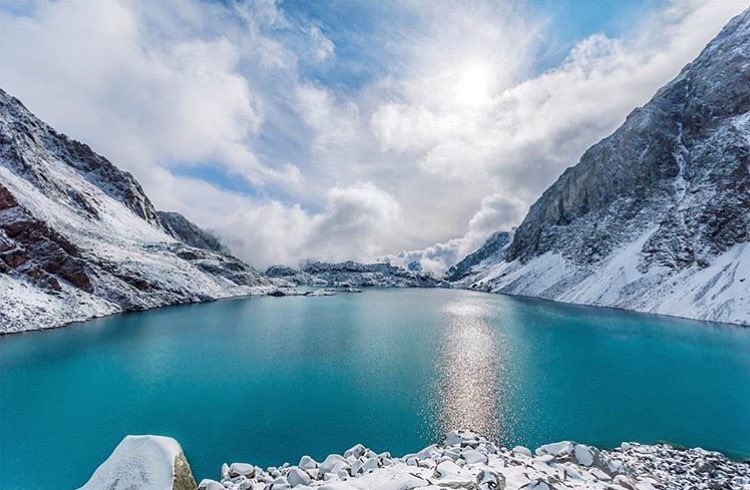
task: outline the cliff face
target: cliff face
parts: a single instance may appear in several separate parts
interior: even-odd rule
[[[481,247],[448,269],[445,276],[447,281],[458,281],[466,277],[486,269],[489,267],[488,261],[497,262],[504,258],[506,249],[512,240],[513,232],[499,231],[491,235]]]
[[[232,252],[225,246],[221,242],[216,236],[209,232],[200,228],[191,222],[181,214],[176,212],[170,212],[156,211],[162,228],[169,234],[175,238],[193,247],[229,255]]]
[[[263,275],[230,255],[187,219],[159,214],[132,175],[119,169],[85,145],[56,132],[33,115],[16,99],[0,90],[0,305],[0,333],[53,327],[106,314],[257,292],[270,283]]]
[[[587,150],[577,165],[567,170],[532,206],[503,257],[503,262],[474,281],[474,287],[499,292],[535,296],[561,301],[617,307],[718,321],[750,323],[750,100],[750,9],[729,22],[718,36],[674,80],[658,91],[651,101],[631,113],[623,125],[610,136]]]

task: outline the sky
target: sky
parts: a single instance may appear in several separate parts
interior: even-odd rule
[[[631,110],[644,103],[698,53],[729,19],[747,7],[745,0],[645,0],[347,1],[69,0],[23,2],[0,0],[0,85],[56,129],[86,143],[120,167],[134,174],[159,209],[179,211],[197,224],[214,232],[240,257],[261,269],[276,263],[296,265],[309,260],[390,260],[399,264],[418,259],[426,270],[439,273],[481,245],[491,233],[519,225],[533,201],[568,167],[574,165],[586,149],[616,129]]]

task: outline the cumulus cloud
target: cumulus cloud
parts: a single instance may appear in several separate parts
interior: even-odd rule
[[[747,6],[741,0],[676,0],[646,10],[632,28],[616,39],[598,32],[576,43],[562,62],[541,72],[535,63],[548,38],[552,22],[515,2],[405,2],[385,8],[398,14],[379,21],[380,9],[373,7],[368,34],[350,33],[349,40],[368,51],[359,59],[347,59],[343,47],[334,45],[321,22],[288,17],[274,0],[231,4],[177,0],[154,2],[134,0],[62,0],[30,4],[24,8],[0,5],[0,84],[59,130],[88,143],[122,167],[133,172],[159,207],[177,210],[217,233],[244,259],[261,266],[276,262],[294,264],[307,259],[335,260],[420,257],[426,269],[439,272],[479,246],[492,232],[518,225],[528,207],[584,150],[616,128],[631,109],[641,104],[689,62],[730,17]],[[175,168],[206,165],[220,169],[224,179],[249,182],[252,192],[241,194],[212,179],[180,176]],[[366,79],[351,83],[338,77],[337,63],[379,63]]]
[[[252,258],[257,265],[266,266],[276,263],[298,264],[307,260],[334,260],[338,261],[351,259],[368,260],[387,252],[388,243],[403,229],[403,212],[398,202],[388,193],[370,182],[362,182],[346,187],[334,186],[327,194],[324,208],[316,213],[307,212],[298,205],[288,206],[276,201],[260,204],[256,207],[247,207],[228,216],[215,230],[225,237],[229,237],[228,244],[240,255]],[[236,233],[239,228],[243,233]]]
[[[494,194],[483,198],[479,211],[468,221],[468,229],[463,236],[434,244],[422,249],[403,251],[397,254],[387,255],[384,259],[394,264],[406,267],[413,262],[418,262],[423,271],[440,275],[463,258],[483,245],[490,236],[497,231],[504,231],[511,230],[521,219],[526,209],[522,201],[499,194]]]

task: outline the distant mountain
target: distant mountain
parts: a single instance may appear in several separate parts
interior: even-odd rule
[[[416,271],[411,271],[386,263],[378,263],[364,264],[351,261],[337,263],[314,262],[305,265],[299,269],[277,265],[269,267],[265,272],[269,277],[287,280],[294,285],[320,286],[383,287],[438,287],[446,284],[432,275]]]
[[[512,240],[513,232],[503,231],[498,231],[491,235],[480,248],[449,268],[445,275],[446,280],[451,281],[458,281],[466,277],[477,273],[490,266],[485,262],[491,262],[493,265],[503,259],[505,254],[505,250]]]
[[[230,250],[213,234],[200,228],[191,222],[181,214],[176,212],[171,212],[157,211],[158,218],[163,229],[173,237],[190,246],[227,255],[231,254]]]
[[[267,278],[227,252],[218,241],[179,215],[157,211],[132,175],[119,169],[87,146],[57,132],[34,116],[16,99],[0,89],[0,306],[0,333],[55,327],[71,322],[123,311],[146,309],[163,305],[207,300],[234,295],[262,292],[271,284]]]
[[[707,320],[750,324],[750,115],[750,9],[731,20],[714,40],[646,105],[633,111],[618,130],[586,151],[577,165],[569,169],[534,203],[507,249],[497,253],[500,263],[474,278],[472,287],[489,291],[538,297],[572,303],[607,306]]]

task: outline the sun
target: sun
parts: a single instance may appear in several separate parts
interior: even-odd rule
[[[475,107],[480,105],[488,99],[492,83],[492,75],[491,71],[487,65],[482,63],[472,63],[459,70],[454,90],[455,101],[460,105],[471,107]]]

